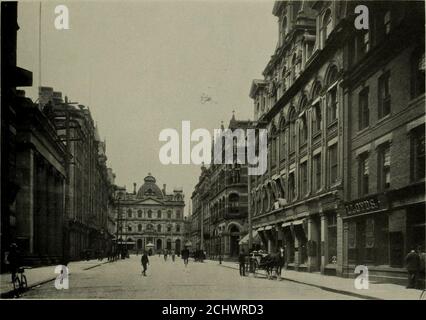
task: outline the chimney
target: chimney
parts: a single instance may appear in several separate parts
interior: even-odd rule
[[[163,184],[163,194],[166,195],[166,184]]]
[[[133,183],[134,189],[133,194],[137,195],[136,194],[136,183],[135,182]]]

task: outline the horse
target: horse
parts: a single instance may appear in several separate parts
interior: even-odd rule
[[[266,270],[268,279],[272,279],[274,270],[278,281],[281,277],[281,275],[282,269],[285,263],[284,253],[283,250],[279,250],[281,251],[276,253],[271,253],[267,255],[261,259],[261,267],[262,267]]]

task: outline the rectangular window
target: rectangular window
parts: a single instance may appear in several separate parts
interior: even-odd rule
[[[368,105],[369,90],[368,88],[364,88],[359,94],[359,130],[361,130],[365,128],[369,125],[369,103]]]
[[[289,202],[293,201],[295,197],[295,186],[294,173],[290,173],[288,182],[289,188],[288,198]]]
[[[315,191],[319,191],[321,187],[321,154],[317,154],[319,155],[314,156],[313,160],[314,182],[313,184],[314,188]]]
[[[419,181],[425,179],[425,126],[423,125],[415,129],[411,133],[411,173],[412,181]]]
[[[390,147],[387,143],[387,145],[383,146],[379,149],[378,156],[379,163],[378,167],[379,171],[378,178],[379,179],[378,183],[378,187],[379,191],[383,191],[389,189],[390,187],[390,165],[391,161],[390,156]]]
[[[389,114],[391,110],[391,99],[389,89],[389,82],[390,76],[389,72],[387,72],[379,78],[378,83],[378,100],[379,106],[378,110],[379,114],[378,115],[379,119]]]
[[[329,147],[330,172],[330,184],[332,184],[336,182],[338,177],[338,160],[337,143]]]
[[[307,163],[305,160],[300,166],[300,193],[301,197],[304,197],[307,193],[307,187],[308,183],[307,176]]]
[[[361,155],[359,159],[358,174],[358,186],[359,196],[361,197],[368,194],[369,190],[368,191],[369,185],[369,172],[368,153]]]

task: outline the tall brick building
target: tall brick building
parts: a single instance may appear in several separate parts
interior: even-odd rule
[[[313,271],[344,276],[354,276],[354,266],[362,264],[370,266],[370,275],[379,279],[405,280],[404,258],[410,248],[425,245],[424,165],[424,4],[420,2],[294,1],[276,1],[272,13],[278,18],[279,36],[276,49],[263,73],[264,78],[253,81],[249,95],[254,100],[254,113],[258,128],[268,128],[268,170],[265,175],[251,178],[250,203],[254,229],[260,234],[267,251],[275,251],[280,245],[286,249],[288,267],[303,271]],[[360,4],[368,5],[369,25],[367,30],[357,30],[354,23],[356,16],[355,7]]]
[[[352,274],[356,265],[363,264],[369,266],[369,275],[378,280],[389,279],[393,281],[406,281],[404,257],[411,250],[421,246],[424,253],[425,239],[425,99],[425,91],[424,2],[373,2],[369,4],[370,24],[369,30],[358,31],[352,28],[349,32],[345,46],[345,74],[343,84],[346,118],[345,135],[347,147],[345,151],[346,164],[345,181],[345,208],[343,241],[344,253],[344,274]]]

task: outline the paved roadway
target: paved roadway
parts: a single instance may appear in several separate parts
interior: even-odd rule
[[[354,299],[354,297],[322,290],[318,288],[288,281],[268,280],[264,278],[240,277],[237,270],[222,266],[215,262],[194,263],[191,258],[189,264],[185,269],[182,259],[177,257],[174,263],[169,256],[168,262],[157,256],[150,257],[150,263],[146,277],[141,276],[140,256],[133,256],[128,259],[105,264],[88,270],[76,271],[70,270],[69,285],[69,290],[57,290],[52,282],[46,283],[25,293],[21,298],[28,299],[163,299],[262,299]]]

